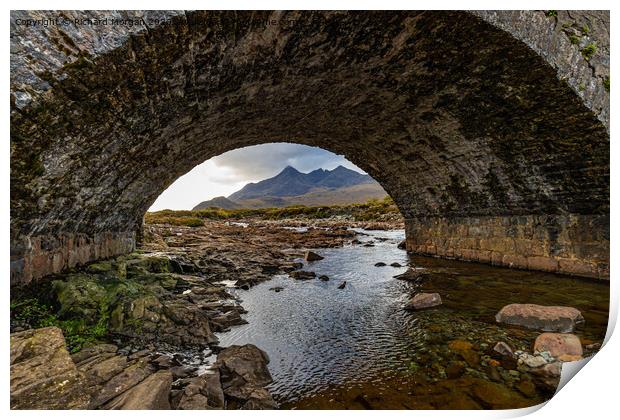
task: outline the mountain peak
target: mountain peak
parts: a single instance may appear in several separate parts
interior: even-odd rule
[[[364,184],[376,183],[369,175],[362,174],[341,165],[331,171],[320,168],[308,173],[303,173],[288,164],[282,171],[275,176],[271,178],[263,180],[254,184],[248,184],[240,190],[230,195],[228,199],[235,201],[253,199],[260,199],[266,197],[284,197],[299,196],[311,192],[333,190]]]
[[[277,175],[286,174],[292,174],[301,173],[301,172],[297,170],[297,169],[290,165],[288,165]]]

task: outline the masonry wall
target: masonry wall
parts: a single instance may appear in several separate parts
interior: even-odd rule
[[[82,234],[67,234],[56,236],[48,236],[24,237],[20,239],[11,241],[11,285],[20,284],[25,284],[43,277],[93,261],[131,252],[135,249],[136,242],[135,233],[131,232],[105,232],[90,236]]]
[[[528,216],[446,217],[426,217],[406,220],[407,250],[416,254],[487,263],[514,268],[555,272],[605,280],[609,280],[609,216],[570,215],[532,215]]]

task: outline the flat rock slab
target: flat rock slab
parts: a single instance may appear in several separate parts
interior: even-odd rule
[[[575,334],[556,333],[543,333],[536,338],[534,345],[534,352],[549,352],[551,356],[556,357],[567,356],[582,356],[583,350],[580,340]]]
[[[408,303],[405,308],[411,310],[417,310],[429,308],[438,306],[442,304],[442,301],[439,293],[418,293]]]
[[[496,316],[496,321],[499,323],[521,326],[529,329],[552,332],[560,332],[565,333],[574,331],[576,325],[585,322],[583,317],[579,310],[571,307],[557,306],[544,306],[532,304],[509,304],[501,309]]]
[[[140,410],[170,410],[169,396],[173,378],[171,372],[162,370],[151,375],[143,381],[126,392],[114,399],[103,407],[109,409]]]
[[[91,398],[86,391],[86,381],[83,375],[79,372],[66,349],[64,337],[61,330],[55,327],[49,327],[10,334],[10,409],[84,409],[88,407]]]

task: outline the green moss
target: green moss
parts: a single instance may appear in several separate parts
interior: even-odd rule
[[[545,13],[546,16],[549,17],[557,17],[557,11],[555,10],[547,10]]]
[[[579,44],[581,37],[578,36],[573,34],[569,36],[570,43],[574,45]]]
[[[586,24],[584,24],[581,29],[581,30],[584,35],[588,35],[590,32],[590,27]]]
[[[129,278],[144,275],[151,273],[167,273],[171,271],[170,261],[167,257],[138,255],[136,258],[126,260],[126,273]]]
[[[582,55],[586,61],[589,61],[597,51],[597,47],[595,42],[591,42],[581,50]]]
[[[610,79],[611,78],[607,77],[603,80],[603,85],[606,91],[609,92],[610,92]]]
[[[83,319],[77,318],[64,320],[58,317],[52,305],[45,303],[39,298],[28,298],[12,300],[10,305],[11,315],[12,319],[23,321],[33,328],[42,328],[52,326],[60,328],[63,332],[67,345],[68,350],[72,353],[76,352],[89,345],[95,344],[105,339],[109,335],[108,324],[108,319],[104,316],[99,318],[96,322],[89,324]]]

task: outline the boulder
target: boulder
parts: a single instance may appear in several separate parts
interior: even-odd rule
[[[319,275],[319,280],[324,281],[328,281],[331,279],[326,275],[321,275],[320,277]]]
[[[219,370],[224,388],[236,385],[240,383],[249,384],[256,386],[265,386],[273,381],[268,369],[269,358],[267,354],[254,345],[247,344],[242,346],[234,345],[222,350],[217,357],[216,366]]]
[[[345,281],[344,281],[336,288],[340,289],[344,289],[346,286],[347,282]]]
[[[375,262],[375,267],[383,267],[387,265],[386,263],[382,262],[377,262],[376,264]]]
[[[184,389],[180,401],[176,409],[187,410],[223,409],[225,404],[224,395],[220,381],[220,377],[219,370],[215,370],[204,374],[198,377],[192,379]]]
[[[397,262],[394,262],[389,265],[396,268],[399,268],[403,266],[401,264]]]
[[[55,327],[49,327],[13,333],[10,337],[10,409],[84,409],[88,407],[91,395],[87,394],[85,377],[77,369],[66,348],[64,337],[61,330]]]
[[[442,304],[442,301],[439,293],[418,293],[409,301],[405,308],[411,310],[417,310],[429,308],[438,306]]]
[[[406,249],[406,240],[402,240],[398,245],[398,249],[404,249],[402,250]]]
[[[301,271],[293,271],[289,273],[289,276],[297,280],[307,280],[312,279],[316,277],[316,274],[313,272],[299,270]]]
[[[162,370],[151,375],[138,384],[109,402],[102,408],[109,409],[140,410],[170,410],[169,396],[173,379],[170,371]]]
[[[556,333],[542,333],[536,339],[534,345],[534,352],[549,352],[553,357],[570,356],[582,356],[583,352],[581,343],[578,337],[574,334]]]
[[[305,256],[304,254],[304,259],[309,262],[322,260],[324,257],[312,251],[306,251]]]
[[[574,331],[575,327],[585,321],[579,310],[571,307],[555,306],[544,306],[532,304],[510,304],[503,307],[496,315],[496,322],[520,326],[530,329],[553,332],[560,332],[564,333]]]
[[[234,345],[223,350],[218,355],[215,367],[219,369],[223,391],[226,398],[230,403],[228,408],[268,409],[276,408],[277,406],[270,394],[264,387],[273,381],[267,366],[269,360],[268,355],[254,345],[248,344],[242,346]]]

